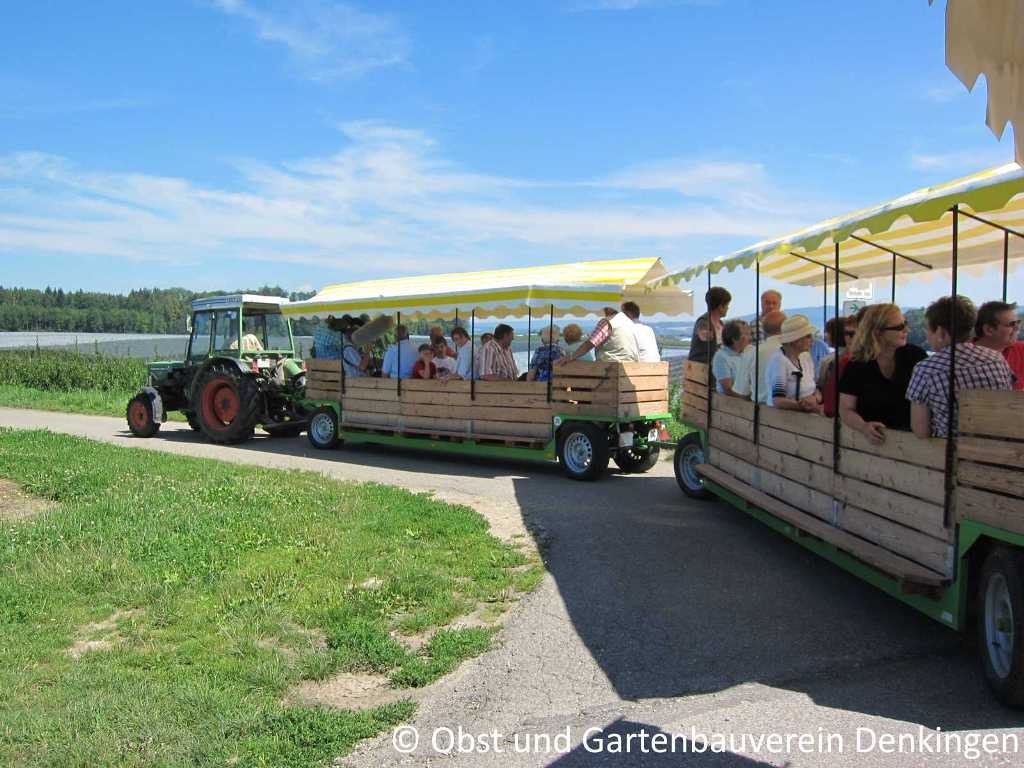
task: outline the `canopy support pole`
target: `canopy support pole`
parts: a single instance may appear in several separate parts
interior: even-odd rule
[[[957,298],[957,290],[959,215],[959,205],[955,204],[951,209],[953,214],[951,260],[951,299],[952,303],[950,321],[950,363],[948,389],[948,402],[944,489],[944,524],[948,528],[952,523],[955,459],[955,442],[954,431],[956,423],[956,387],[955,376],[957,327],[955,305]]]
[[[891,303],[895,305],[896,299],[896,286],[897,264],[897,253],[891,253],[892,261],[891,288]]]
[[[874,247],[881,251],[886,252],[903,259],[911,262],[929,270],[933,268],[930,264],[911,257],[867,239],[851,234],[850,238]]]
[[[808,262],[825,268],[826,269],[834,269],[839,274],[841,274],[855,280],[859,279],[857,275],[841,270],[836,266],[832,266],[815,260],[797,253],[790,251],[788,254]]]
[[[396,330],[396,358],[397,394],[399,399],[401,399],[402,386],[401,365],[401,341],[398,337],[398,330],[401,325],[401,312],[397,311]]]
[[[837,340],[834,348],[833,373],[835,380],[833,403],[833,473],[839,473],[840,454],[841,420],[839,414],[839,370],[840,348]],[[836,271],[836,277],[834,289],[834,296],[835,304],[834,309],[836,321],[834,325],[838,328],[837,332],[842,333],[844,329],[838,327],[840,284],[839,274],[840,251],[840,245],[837,241],[834,245],[834,267]]]
[[[532,306],[528,306],[528,321],[527,344],[527,366],[529,366],[531,354],[532,332]]]
[[[759,443],[759,418],[760,414],[759,391],[759,354],[760,338],[763,327],[763,316],[758,320],[754,335],[755,353],[753,384],[754,411],[753,426],[753,440],[756,447]],[[760,301],[760,258],[755,258],[755,302]],[[761,306],[757,302],[755,306]]]
[[[475,401],[475,383],[476,379],[475,360],[475,306],[471,312],[471,329],[470,333],[471,347],[471,401]]]
[[[713,398],[715,386],[712,371],[713,356],[712,352],[715,333],[711,317],[711,283],[712,277],[710,269],[707,269],[707,282],[708,292],[706,296],[707,342],[708,353],[707,358],[707,417],[706,430],[709,437],[705,452],[705,460],[710,460],[710,433],[712,425]]]
[[[549,350],[549,360],[548,365],[549,369],[549,373],[547,381],[547,402],[550,403],[552,395],[552,384],[554,376],[554,362],[550,357],[550,348]],[[553,330],[554,308],[553,303],[550,305],[549,324],[549,348],[553,341]]]
[[[1005,304],[1007,300],[1008,288],[1008,271],[1009,249],[1009,237],[1010,233],[1004,230],[1003,254],[1002,277],[1002,300]]]
[[[822,329],[824,334],[827,324],[827,316],[828,294],[828,268],[823,268],[823,312],[822,319],[823,327]]]

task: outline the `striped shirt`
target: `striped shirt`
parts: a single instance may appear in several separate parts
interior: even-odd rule
[[[944,438],[948,434],[950,349],[947,347],[917,364],[914,369],[905,395],[910,402],[924,404],[929,407],[931,422],[931,435]],[[955,362],[955,391],[975,389],[994,390],[1012,390],[1012,373],[1001,353],[967,342],[957,344]]]
[[[502,347],[497,341],[492,339],[481,348],[479,364],[478,377],[482,378],[487,375],[493,375],[502,380],[515,380],[518,376],[518,371],[510,349]]]

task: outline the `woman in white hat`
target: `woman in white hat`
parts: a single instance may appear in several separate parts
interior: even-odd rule
[[[764,375],[768,406],[784,409],[822,414],[822,403],[821,394],[816,385],[814,364],[809,351],[812,343],[815,329],[807,317],[800,315],[794,315],[783,322],[779,339],[781,346],[770,359]]]

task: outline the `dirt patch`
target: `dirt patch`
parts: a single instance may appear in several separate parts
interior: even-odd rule
[[[110,650],[124,640],[117,631],[120,622],[134,617],[140,614],[139,610],[119,610],[115,611],[107,618],[99,622],[90,623],[78,628],[76,640],[67,650],[68,655],[77,660],[87,653],[92,652]]]
[[[320,651],[327,649],[326,638],[322,631],[306,629],[296,624],[289,622],[283,626],[283,636],[265,636],[258,639],[255,644],[262,649],[278,652],[289,659],[294,659],[300,649],[310,649]]]
[[[406,699],[417,699],[424,689],[396,689],[391,687],[387,676],[369,673],[344,673],[323,681],[303,681],[291,689],[285,700],[286,705],[320,706],[338,709],[362,709],[376,707]]]
[[[55,502],[35,496],[24,491],[16,484],[8,480],[0,479],[0,520],[7,521],[17,521],[31,518],[56,506]]]

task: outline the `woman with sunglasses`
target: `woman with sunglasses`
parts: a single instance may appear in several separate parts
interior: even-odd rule
[[[839,413],[843,424],[862,433],[874,444],[883,444],[886,428],[910,430],[910,404],[906,397],[906,391],[914,366],[928,355],[918,346],[907,343],[908,325],[899,308],[894,304],[870,305],[864,312],[850,346],[850,359],[839,380]]]

